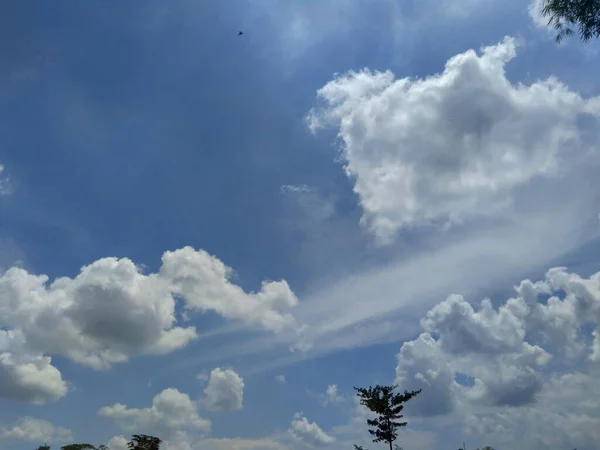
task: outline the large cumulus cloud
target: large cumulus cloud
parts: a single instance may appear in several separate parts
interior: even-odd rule
[[[600,272],[585,278],[561,268],[548,270],[544,279],[535,283],[527,279],[515,286],[515,295],[495,308],[489,299],[484,299],[477,308],[467,302],[461,295],[452,295],[428,311],[421,321],[424,331],[417,339],[404,343],[398,355],[396,382],[406,389],[423,388],[423,393],[412,401],[408,413],[414,416],[441,416],[451,414],[461,418],[466,431],[471,434],[494,436],[499,439],[519,435],[519,431],[526,423],[532,429],[527,432],[528,448],[561,448],[575,445],[584,447],[598,437],[598,414],[600,403],[592,393],[596,390],[590,384],[600,369],[596,360],[598,328],[600,324]],[[569,429],[550,438],[541,431],[555,428],[563,418],[569,423]]]
[[[208,384],[204,391],[205,395],[205,405],[208,409],[216,411],[231,411],[243,409],[243,397],[244,383],[241,376],[231,369],[214,368],[211,372],[208,380]]]
[[[199,415],[197,402],[192,401],[189,396],[174,388],[167,388],[153,398],[151,407],[141,408],[131,408],[123,404],[119,403],[103,407],[98,411],[99,415],[113,419],[120,428],[127,431],[151,434],[156,433],[162,436],[169,437],[179,432],[187,430],[196,430],[203,433],[208,433],[211,429],[211,421],[203,418]]]
[[[323,446],[331,444],[335,442],[335,438],[329,435],[315,422],[311,422],[301,413],[297,413],[294,417],[288,430],[291,435],[292,436],[299,441],[312,446]]]
[[[512,202],[514,190],[539,177],[556,177],[568,172],[587,147],[581,142],[579,118],[586,115],[596,117],[600,114],[600,101],[596,98],[586,99],[553,77],[528,85],[511,83],[505,73],[505,65],[517,55],[517,41],[508,37],[498,44],[483,48],[480,53],[470,50],[449,58],[442,73],[425,78],[395,78],[394,73],[366,70],[342,74],[317,91],[323,105],[312,110],[306,118],[312,131],[331,125],[337,127],[346,174],[354,180],[354,188],[363,211],[362,223],[382,242],[391,240],[398,229],[433,223],[454,223],[504,210]]]
[[[140,354],[163,354],[182,348],[198,337],[194,326],[178,326],[175,308],[178,300],[188,312],[215,312],[225,318],[256,328],[274,332],[296,328],[296,323],[290,311],[297,303],[297,299],[285,281],[264,282],[257,293],[247,293],[230,281],[232,269],[204,251],[187,247],[164,253],[160,270],[156,273],[145,274],[131,259],[103,258],[83,267],[77,276],[57,278],[51,282],[47,275],[35,275],[22,268],[13,267],[0,275],[0,374],[0,396],[40,403],[66,395],[67,387],[59,372],[51,363],[50,355],[60,355],[95,369],[104,369]]]

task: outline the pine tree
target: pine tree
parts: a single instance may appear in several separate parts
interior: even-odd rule
[[[357,392],[357,396],[360,397],[360,403],[365,406],[372,412],[376,414],[376,418],[367,420],[367,424],[371,427],[368,431],[374,437],[373,442],[384,442],[388,444],[390,450],[394,450],[394,442],[398,436],[398,429],[407,425],[406,421],[402,422],[403,415],[400,413],[403,411],[405,403],[420,393],[422,390],[414,391],[405,391],[402,394],[393,392],[398,387],[395,385],[385,386],[377,385],[375,387],[361,388],[354,388]],[[356,450],[365,450],[360,446],[354,445]]]

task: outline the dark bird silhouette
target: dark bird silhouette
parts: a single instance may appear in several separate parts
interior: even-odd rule
[[[238,34],[238,36],[240,36],[244,34],[242,31],[239,31]]]

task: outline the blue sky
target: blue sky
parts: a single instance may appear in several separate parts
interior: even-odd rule
[[[600,403],[588,400],[600,367],[599,182],[597,44],[572,41],[557,45],[531,6],[516,0],[361,1],[322,0],[85,2],[5,1],[0,12],[0,447],[17,450],[84,441],[120,450],[133,432],[161,435],[167,449],[263,449],[352,448],[352,443],[369,443],[364,412],[356,403],[351,386],[398,382],[401,388],[424,389],[406,410],[410,425],[398,442],[406,449],[440,449],[491,445],[495,448],[593,449],[598,439]]]

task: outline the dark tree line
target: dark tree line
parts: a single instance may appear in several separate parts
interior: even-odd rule
[[[101,445],[97,447],[94,446],[90,444],[84,443],[79,443],[77,444],[72,444],[66,445],[61,447],[61,450],[105,450],[108,448],[104,445]]]
[[[127,445],[130,450],[160,450],[161,439],[156,437],[142,434],[141,435],[135,434]],[[96,446],[86,443],[77,443],[75,444],[69,444],[61,447],[61,450],[107,450],[107,446],[103,445]],[[46,444],[37,448],[37,450],[51,450],[51,447]]]

